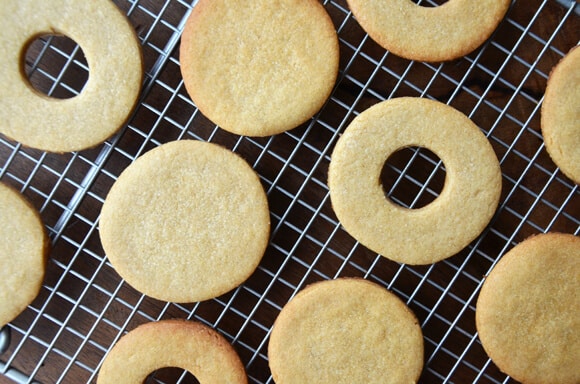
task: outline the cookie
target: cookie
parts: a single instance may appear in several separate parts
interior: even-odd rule
[[[123,126],[136,103],[140,92],[143,73],[140,45],[134,31],[126,18],[110,0],[77,1],[72,3],[67,0],[5,0],[0,8],[0,19],[3,29],[0,39],[0,82],[3,86],[0,91],[0,133],[27,146],[53,152],[64,152],[80,150],[94,146],[106,140]],[[24,58],[27,47],[34,39],[43,34],[63,34],[74,40],[83,49],[89,68],[89,78],[81,93],[71,99],[58,99],[49,97],[35,90],[30,84],[24,72]]]
[[[559,233],[549,233],[535,236],[527,239],[513,248],[502,257],[484,281],[477,301],[476,312],[476,324],[480,340],[486,352],[499,369],[522,383],[563,384],[575,384],[580,382],[580,371],[577,366],[580,359],[580,319],[577,312],[580,307],[580,238],[572,235]]]
[[[580,49],[574,47],[553,69],[548,80],[541,111],[541,128],[547,152],[562,172],[577,184],[580,184],[580,59]]]
[[[122,337],[107,355],[99,372],[97,384],[105,384],[144,383],[148,375],[161,368],[172,367],[181,368],[190,372],[201,383],[247,384],[247,378],[244,367],[233,347],[216,331],[198,322],[174,319],[143,324]]]
[[[39,214],[24,198],[21,194],[0,182],[0,266],[0,304],[0,328],[16,318],[38,295],[45,274],[46,262],[49,246],[49,241]]]
[[[412,60],[431,62],[438,62],[456,59],[473,51],[489,38],[505,15],[510,5],[510,0],[450,0],[441,5],[434,7],[421,6],[409,0],[346,0],[356,19],[369,36],[384,48],[399,56]]]
[[[367,280],[351,278],[341,278],[312,284],[297,294],[282,310],[276,320],[271,333],[268,348],[269,363],[274,381],[278,384],[357,383],[416,383],[423,369],[423,338],[421,329],[412,311],[396,296],[380,286]]]
[[[406,97],[381,102],[358,115],[347,128],[338,141],[333,151],[329,168],[328,182],[332,207],[346,231],[368,248],[394,261],[410,264],[430,264],[454,255],[465,247],[482,232],[494,214],[499,201],[501,189],[501,173],[499,163],[489,142],[477,126],[462,113],[447,105],[427,99]],[[381,171],[388,158],[397,151],[408,146],[425,147],[437,155],[443,162],[446,172],[445,184],[439,196],[431,203],[419,209],[408,209],[398,205],[385,196],[380,180]]]
[[[311,118],[322,106],[330,94],[337,77],[339,57],[338,38],[332,22],[322,5],[317,0],[260,0],[252,2],[251,6],[244,2],[221,0],[200,0],[193,9],[182,34],[180,50],[180,64],[185,86],[191,98],[203,114],[223,129],[236,134],[251,136],[267,136],[277,134],[294,128]]]
[[[126,168],[113,185],[103,205],[100,221],[100,237],[107,256],[119,275],[135,288],[145,294],[161,300],[179,302],[194,302],[216,297],[238,286],[252,274],[260,261],[268,243],[270,224],[267,198],[257,175],[242,158],[230,151],[215,144],[189,140],[166,143],[146,153]]]

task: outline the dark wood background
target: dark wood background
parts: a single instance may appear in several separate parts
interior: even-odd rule
[[[420,320],[425,337],[425,366],[421,383],[500,383],[507,379],[486,356],[476,336],[474,318],[477,293],[482,280],[502,254],[530,235],[550,231],[579,234],[580,193],[577,186],[559,172],[545,151],[540,130],[540,107],[549,71],[580,39],[580,20],[573,0],[563,5],[555,1],[517,0],[489,42],[464,58],[441,64],[412,62],[390,54],[369,39],[348,10],[345,0],[322,2],[334,21],[340,41],[341,56],[339,77],[330,100],[312,120],[289,132],[268,138],[239,137],[218,128],[198,112],[183,87],[178,60],[180,30],[191,6],[191,0],[116,0],[117,5],[127,14],[142,41],[146,75],[140,103],[123,131],[100,146],[79,153],[49,154],[24,147],[0,136],[0,180],[17,188],[39,209],[53,243],[45,281],[37,300],[9,326],[12,340],[1,361],[42,383],[94,381],[103,357],[120,336],[140,324],[166,318],[189,318],[204,322],[221,332],[237,349],[252,383],[272,383],[267,362],[267,335],[280,309],[296,292],[311,282],[343,276],[361,276],[392,290],[407,303]],[[428,97],[447,103],[469,116],[488,136],[502,166],[503,190],[499,210],[487,229],[466,249],[447,260],[432,265],[413,267],[390,262],[361,246],[341,228],[330,206],[326,177],[331,151],[340,134],[357,114],[381,100],[402,96]],[[107,261],[98,238],[98,217],[102,203],[116,176],[139,155],[162,143],[183,138],[216,142],[242,155],[256,169],[268,194],[272,223],[271,243],[257,271],[241,287],[212,301],[188,304],[165,303],[143,296],[124,283]],[[87,78],[86,61],[74,43],[64,37],[46,38],[33,42],[26,55],[25,68],[37,89],[60,99],[78,94]],[[426,151],[403,150],[386,164],[381,178],[387,196],[406,206],[422,206],[433,200],[444,183],[446,174],[434,155]],[[175,382],[181,371],[169,369],[157,374],[165,382]],[[190,374],[181,382],[196,382]],[[10,381],[0,375],[0,383]]]

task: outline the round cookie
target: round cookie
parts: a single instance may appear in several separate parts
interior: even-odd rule
[[[501,189],[501,173],[499,163],[489,142],[476,125],[462,113],[442,103],[425,99],[405,97],[381,102],[363,112],[352,121],[338,141],[332,155],[329,169],[328,182],[333,209],[346,231],[368,248],[394,261],[410,264],[430,264],[456,254],[478,236],[489,222],[498,205]],[[418,209],[407,209],[396,204],[386,197],[380,181],[381,170],[389,157],[398,150],[409,146],[426,147],[438,156],[444,164],[446,171],[445,185],[440,195],[430,204]]]
[[[144,383],[148,375],[161,368],[174,367],[185,369],[195,376],[200,383],[247,384],[247,378],[244,367],[233,347],[216,331],[197,322],[173,319],[143,324],[122,337],[105,358],[97,379],[97,384],[123,384]]]
[[[0,37],[0,82],[3,86],[0,92],[0,132],[26,146],[54,152],[63,152],[80,150],[100,144],[122,127],[136,104],[140,91],[143,73],[140,45],[134,31],[126,18],[110,0],[77,1],[73,3],[66,0],[5,0],[0,8],[0,19],[4,29]],[[71,38],[82,48],[89,66],[89,78],[81,93],[71,99],[58,99],[49,97],[35,90],[30,84],[24,72],[24,57],[28,44],[42,34],[62,34]]]
[[[274,381],[279,384],[373,383],[416,383],[423,369],[423,338],[421,329],[416,318],[410,309],[392,293],[376,284],[362,279],[341,278],[334,280],[321,282],[310,285],[300,292],[283,308],[275,322],[270,337],[268,352],[269,363]]]
[[[216,297],[238,286],[252,274],[262,257],[268,242],[270,225],[267,198],[256,173],[241,157],[226,149],[214,144],[190,140],[185,140],[165,144],[150,151],[139,158],[123,171],[109,192],[103,205],[100,221],[100,235],[103,247],[112,265],[127,282],[141,292],[161,300],[179,302],[194,302]]]
[[[44,277],[49,246],[49,241],[39,214],[24,198],[21,194],[0,182],[0,266],[0,304],[0,328],[16,318],[38,295]]]
[[[485,280],[478,298],[476,309],[476,325],[482,345],[487,353],[500,370],[522,383],[563,384],[575,384],[580,382],[580,371],[577,366],[580,359],[580,319],[577,312],[580,307],[580,238],[572,235],[557,233],[548,233],[532,237],[519,244],[502,257]]]
[[[313,116],[322,106],[330,94],[338,73],[339,53],[338,38],[332,22],[322,5],[316,0],[260,0],[252,2],[251,6],[244,2],[235,2],[224,0],[200,0],[194,8],[184,28],[180,49],[181,70],[187,91],[202,113],[222,128],[235,134],[253,136],[269,136],[295,128]]]
[[[361,26],[379,45],[399,56],[412,60],[432,62],[446,61],[458,58],[471,52],[481,45],[491,35],[505,15],[510,5],[511,0],[450,0],[436,7],[425,7],[408,0],[347,0],[348,5]]]
[[[575,47],[554,67],[548,80],[541,111],[541,128],[547,152],[562,172],[577,184],[580,184],[580,59],[580,49]]]

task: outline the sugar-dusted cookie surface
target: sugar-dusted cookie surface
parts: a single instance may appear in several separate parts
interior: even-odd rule
[[[225,130],[241,135],[256,136],[273,135],[296,127],[312,117],[322,106],[330,94],[337,76],[339,55],[338,38],[332,22],[322,5],[316,0],[260,0],[251,2],[219,0],[200,0],[193,9],[183,32],[180,49],[181,70],[187,91],[202,113]]]
[[[161,368],[172,367],[185,369],[195,376],[200,383],[247,384],[247,378],[244,367],[234,348],[216,331],[198,322],[174,319],[143,324],[122,337],[108,354],[99,372],[97,384],[123,384],[143,383],[148,375]]]
[[[269,363],[274,381],[278,384],[295,384],[357,383],[363,384],[416,383],[423,369],[423,338],[421,328],[414,314],[398,297],[375,283],[363,279],[341,278],[312,284],[300,292],[283,308],[275,322],[270,338],[268,349]]]
[[[481,233],[495,213],[501,193],[501,172],[498,160],[490,143],[478,127],[466,116],[457,110],[439,102],[421,98],[404,97],[381,102],[364,111],[353,120],[338,141],[333,151],[329,168],[328,182],[332,207],[346,231],[368,248],[394,261],[410,264],[427,264],[436,262],[458,253]],[[445,184],[439,196],[429,204],[419,209],[409,209],[398,205],[386,196],[381,183],[381,170],[391,154],[410,145],[429,149],[442,160],[446,173]]]
[[[4,29],[0,37],[0,109],[0,132],[27,146],[53,152],[64,152],[80,150],[98,145],[118,131],[127,120],[138,99],[143,75],[143,68],[140,45],[135,32],[127,19],[111,0],[74,1],[62,0],[5,0],[0,8],[0,21]],[[61,34],[67,36],[79,44],[85,55],[89,69],[89,78],[80,94],[70,99],[58,99],[47,96],[33,89],[24,73],[24,60],[26,49],[33,40],[42,34]]]
[[[577,313],[580,306],[580,237],[559,233],[546,233],[529,238],[514,247],[502,257],[485,280],[478,298],[476,310],[476,322],[480,340],[485,350],[493,361],[503,372],[524,383],[533,384],[575,384],[580,382],[580,371],[577,366],[580,359],[580,318]]]
[[[510,5],[510,0],[450,0],[441,5],[433,7],[419,5],[410,0],[347,0],[350,8],[363,29],[377,42],[383,47],[396,54],[407,59],[434,62],[456,59],[473,51],[489,38],[505,15]]]
[[[107,256],[119,274],[132,286],[143,293],[161,300],[179,302],[195,302],[215,297],[238,286],[252,274],[260,261],[268,243],[270,224],[267,198],[257,175],[244,159],[230,151],[215,144],[191,140],[169,142],[144,154],[123,171],[109,192],[103,205],[100,222],[100,237]]]
[[[0,328],[11,321],[21,313],[35,298],[38,294],[45,274],[46,262],[49,246],[49,241],[39,214],[24,198],[21,194],[0,182],[0,319]]]
[[[559,166],[563,173],[573,180],[576,184],[580,184],[580,48],[575,47],[553,68],[548,80],[541,111],[541,128],[547,152],[555,163]]]

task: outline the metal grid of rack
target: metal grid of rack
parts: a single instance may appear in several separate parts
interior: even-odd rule
[[[468,56],[448,63],[433,64],[404,60],[380,48],[362,31],[343,0],[321,0],[334,21],[340,41],[341,57],[339,77],[330,99],[316,116],[298,128],[276,136],[264,138],[241,137],[223,131],[204,117],[190,100],[181,81],[178,54],[181,30],[195,0],[116,0],[116,4],[127,14],[142,41],[146,74],[140,103],[122,132],[96,148],[76,153],[51,154],[29,149],[0,136],[0,180],[18,189],[40,210],[53,244],[45,280],[38,299],[0,333],[0,375],[21,382],[94,382],[105,355],[124,333],[145,322],[174,317],[198,320],[216,329],[234,345],[247,369],[250,383],[272,383],[266,355],[269,331],[282,306],[308,283],[343,276],[359,276],[376,282],[400,296],[418,316],[425,336],[425,368],[420,382],[494,383],[511,382],[486,356],[477,337],[474,321],[475,302],[482,280],[502,254],[531,234],[553,231],[580,234],[580,190],[556,168],[543,147],[539,121],[543,92],[550,70],[577,41],[580,23],[576,1],[514,1],[508,15],[488,42]],[[483,233],[459,254],[433,265],[414,267],[397,264],[367,250],[343,231],[331,208],[326,180],[331,151],[340,134],[357,114],[379,101],[400,96],[435,98],[467,114],[487,135],[502,165],[503,193],[497,213]],[[269,199],[272,223],[271,243],[258,269],[242,286],[214,300],[189,304],[164,303],[142,295],[121,280],[107,260],[98,238],[98,216],[106,194],[122,170],[144,152],[163,143],[180,139],[193,139],[216,142],[244,156],[260,176]],[[89,71],[79,46],[63,37],[45,36],[32,43],[26,57],[26,71],[35,87],[54,97],[70,97],[80,93]],[[441,189],[446,177],[443,165],[427,150],[414,148],[403,150],[387,162],[381,178],[387,196],[410,209],[430,203]],[[169,368],[151,375],[150,382],[197,382],[190,374]],[[423,6],[437,6],[433,1],[418,2]]]

